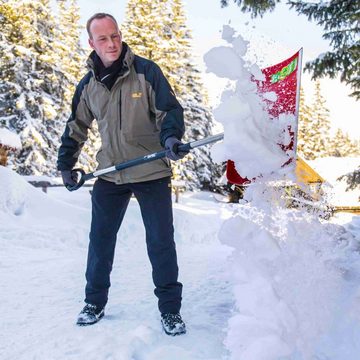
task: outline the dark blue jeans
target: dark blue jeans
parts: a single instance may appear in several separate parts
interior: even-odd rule
[[[130,198],[134,194],[140,206],[142,217],[146,232],[146,241],[148,254],[152,267],[152,275],[155,288],[154,292],[158,299],[158,306],[161,313],[170,312],[174,313],[179,312],[181,305],[182,284],[178,282],[178,269],[174,235],[171,192],[171,182],[170,177],[138,183],[132,183],[119,185],[100,179],[95,182],[92,194],[92,217],[86,275],[87,284],[85,290],[86,295],[85,302],[97,305],[102,307],[106,305],[110,286],[110,275],[112,268],[117,234],[125,214]]]

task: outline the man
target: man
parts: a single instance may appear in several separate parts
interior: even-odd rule
[[[169,159],[177,160],[183,157],[186,153],[178,153],[177,148],[184,133],[183,109],[178,102],[168,82],[158,66],[153,62],[135,55],[123,40],[114,16],[98,12],[87,21],[90,47],[94,50],[89,56],[88,63],[90,70],[77,86],[72,103],[72,113],[66,125],[58,155],[58,168],[61,172],[65,186],[75,186],[78,178],[71,171],[75,165],[93,119],[97,120],[102,145],[97,155],[100,170],[101,169],[160,150],[165,146],[167,158],[158,160],[115,173],[102,176],[95,182],[92,194],[92,217],[86,274],[85,306],[77,318],[77,325],[92,325],[104,317],[104,309],[107,301],[117,233],[124,217],[129,201],[133,193],[139,203],[146,232],[147,251],[152,267],[152,274],[161,317],[161,322],[166,333],[171,336],[186,333],[185,325],[180,315],[182,285],[178,280],[178,269],[174,237],[171,196],[171,168]]]

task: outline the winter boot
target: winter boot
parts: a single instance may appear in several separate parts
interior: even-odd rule
[[[175,314],[171,313],[164,313],[162,314],[161,315],[161,320],[162,326],[166,334],[172,336],[184,334],[186,333],[186,329],[185,324],[182,319],[180,314],[178,313]]]
[[[82,326],[90,325],[94,324],[100,320],[104,315],[104,308],[100,308],[95,305],[91,304],[86,304],[82,311],[79,314],[77,320],[77,325]]]

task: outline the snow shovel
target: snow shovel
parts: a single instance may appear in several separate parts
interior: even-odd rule
[[[86,181],[97,177],[103,175],[108,174],[125,169],[131,167],[149,162],[162,158],[166,156],[166,150],[162,150],[151,154],[121,163],[105,169],[95,171],[91,173],[86,174],[84,170],[80,168],[73,169],[71,173],[80,173],[80,178],[77,184],[73,186],[66,185],[67,190],[72,191],[79,189]],[[194,141],[178,146],[177,151],[182,152],[187,152],[194,148],[199,147],[204,145],[222,140],[225,134],[221,133],[216,135],[205,138],[200,140]]]

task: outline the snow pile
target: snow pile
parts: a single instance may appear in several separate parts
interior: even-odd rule
[[[356,237],[345,230],[342,226],[331,224],[321,224],[317,219],[302,213],[279,209],[270,215],[259,208],[242,206],[234,213],[233,218],[225,222],[219,235],[222,242],[233,247],[232,262],[236,303],[236,313],[229,321],[225,344],[231,353],[231,359],[265,360],[322,358],[336,360],[354,360],[358,358],[360,347],[358,336],[360,329],[360,289],[359,285],[360,265],[360,239],[358,231]]]
[[[0,128],[0,145],[2,145],[13,148],[17,149],[21,149],[22,146],[21,143],[20,137],[16,134],[4,128]]]
[[[236,208],[231,219],[225,221],[219,235],[220,241],[234,249],[231,259],[234,285],[235,313],[229,320],[225,344],[233,360],[306,360],[311,359],[354,360],[358,358],[360,347],[358,336],[360,329],[360,255],[360,238],[347,231],[343,226],[323,223],[303,210],[293,211],[280,208],[278,193],[265,182],[274,178],[274,174],[289,173],[294,169],[280,169],[291,154],[282,152],[277,143],[287,144],[290,139],[285,136],[290,117],[285,114],[271,121],[262,105],[262,100],[256,92],[256,84],[251,81],[252,74],[260,80],[260,75],[255,66],[248,67],[243,59],[248,44],[239,36],[234,37],[234,31],[228,26],[224,26],[223,37],[231,46],[218,47],[209,51],[205,57],[208,69],[219,76],[235,81],[234,89],[226,90],[223,94],[221,103],[214,113],[216,119],[225,126],[225,142],[214,147],[213,155],[217,161],[234,160],[236,167],[242,176],[252,178],[262,174],[264,182],[257,181],[248,187],[244,197],[252,202]],[[272,94],[266,94],[266,100],[275,99]]]
[[[288,126],[295,122],[292,114],[284,114],[277,119],[271,120],[266,110],[261,96],[257,95],[257,84],[250,79],[265,80],[258,66],[254,64],[250,66],[243,59],[247,50],[248,44],[240,35],[234,38],[234,30],[229,26],[224,26],[223,37],[231,46],[222,46],[211,49],[204,57],[208,72],[212,72],[219,77],[227,78],[234,83],[232,89],[228,89],[223,92],[220,105],[214,111],[215,119],[223,125],[225,136],[223,144],[215,144],[212,150],[213,159],[219,163],[230,159],[235,162],[236,168],[241,175],[250,179],[261,175],[265,176],[275,171],[279,173],[286,171],[280,167],[293,155],[291,150],[287,153],[282,151],[277,143],[288,145],[291,140],[287,130]],[[269,100],[276,101],[276,95],[272,93],[261,95]]]
[[[62,246],[70,240],[74,241],[74,235],[81,247],[86,245],[82,239],[86,238],[87,228],[78,225],[87,221],[90,219],[90,211],[86,209],[75,206],[71,206],[61,201],[52,199],[42,192],[40,188],[35,188],[26,181],[20,176],[8,168],[0,166],[0,233],[5,229],[7,234],[5,237],[0,236],[0,246],[6,245],[9,239],[22,245],[37,247],[42,246],[46,247],[56,245]],[[31,237],[28,236],[29,229],[36,229],[37,237]]]

